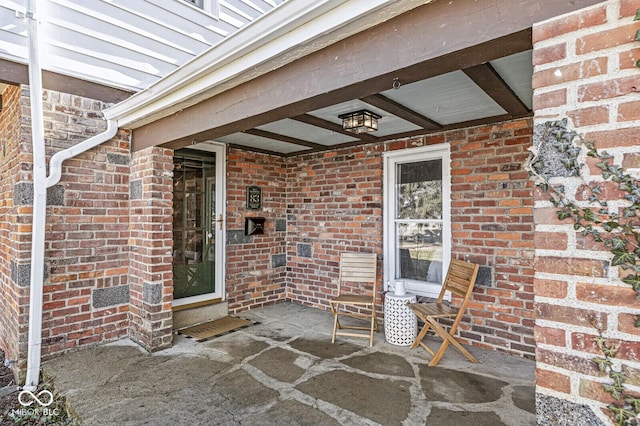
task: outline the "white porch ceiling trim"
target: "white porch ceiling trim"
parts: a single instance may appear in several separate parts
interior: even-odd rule
[[[232,88],[309,54],[423,4],[429,3],[434,0],[316,0],[312,2],[305,0],[288,0],[272,11],[243,28],[220,43],[172,72],[143,91],[104,111],[105,118],[118,121],[119,127],[136,128],[172,114]]]

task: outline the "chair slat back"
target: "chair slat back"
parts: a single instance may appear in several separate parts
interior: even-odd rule
[[[448,291],[465,299],[464,304],[470,296],[474,286],[479,268],[478,264],[452,259],[442,288],[437,301],[441,303],[447,290]]]
[[[340,293],[342,283],[348,282],[359,283],[369,283],[373,284],[373,293],[375,295],[377,262],[377,255],[374,253],[356,253],[346,252],[341,254],[340,265],[340,273],[338,287],[338,292]]]

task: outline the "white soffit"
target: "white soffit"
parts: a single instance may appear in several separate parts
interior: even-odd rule
[[[223,137],[217,138],[215,142],[221,142],[227,144],[234,144],[252,148],[271,151],[281,153],[288,153],[304,151],[310,149],[306,147],[275,140],[259,136],[242,133],[235,133]]]
[[[532,82],[533,65],[532,64],[532,49],[524,52],[519,53],[495,60],[490,62],[493,67],[507,84],[511,87],[514,92],[529,109],[532,109],[532,99],[533,95]]]
[[[452,72],[403,86],[398,89],[392,89],[382,92],[383,95],[403,105],[440,124],[445,125],[505,114],[505,110],[500,107],[494,100],[461,71]]]
[[[106,119],[117,119],[120,127],[137,128],[184,109],[289,63],[418,6],[431,2],[422,0],[288,0],[269,13],[261,17],[152,85],[147,89],[104,111]]]
[[[279,120],[256,128],[274,133],[328,146],[338,144],[358,141],[358,139],[353,137],[315,126],[289,119]]]

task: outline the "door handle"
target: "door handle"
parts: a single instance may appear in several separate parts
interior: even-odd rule
[[[219,219],[214,221],[215,222],[219,223],[219,229],[222,230],[223,230],[223,215],[221,214],[219,214]]]

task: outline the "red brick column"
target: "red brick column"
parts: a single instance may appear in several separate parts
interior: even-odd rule
[[[11,361],[16,361],[16,371],[25,367],[27,346],[28,321],[31,226],[30,219],[32,207],[23,203],[21,197],[16,197],[16,187],[30,179],[31,159],[27,121],[23,119],[22,110],[29,108],[28,88],[23,92],[20,86],[8,86],[2,97],[2,111],[0,111],[0,293],[0,347],[5,353],[6,358]]]
[[[553,207],[542,193],[537,192],[534,213],[536,225],[535,245],[536,253],[534,286],[536,310],[536,379],[539,422],[552,421],[561,424],[596,424],[600,421],[610,422],[605,406],[610,402],[610,396],[603,391],[602,384],[611,380],[598,371],[592,359],[600,354],[592,339],[598,334],[590,321],[595,317],[607,338],[621,346],[616,357],[616,369],[628,368],[638,384],[640,341],[640,329],[633,327],[633,314],[638,314],[640,306],[631,288],[620,281],[621,271],[610,265],[611,254],[575,232],[571,221],[558,221]],[[629,0],[612,0],[536,25],[533,30],[534,96],[535,124],[568,117],[570,127],[613,155],[615,165],[636,168],[640,147],[640,102],[638,98],[640,71],[634,65],[640,57],[640,44],[632,41],[640,25],[632,20],[640,3]],[[563,178],[570,195],[576,195],[578,183],[574,178]],[[587,180],[596,181],[600,178],[598,168],[586,167]]]
[[[173,150],[152,147],[132,154],[132,167],[130,185],[130,197],[131,201],[130,216],[130,319],[129,336],[148,350],[154,351],[170,347],[172,342],[172,312],[171,307],[173,295],[172,268],[172,191]]]

